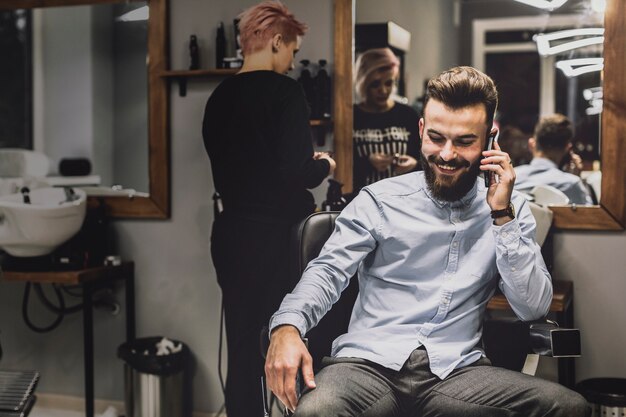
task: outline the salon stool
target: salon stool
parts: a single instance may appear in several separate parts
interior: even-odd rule
[[[592,417],[626,417],[626,379],[620,378],[593,378],[582,381],[576,385],[576,391],[585,397],[592,407]]]

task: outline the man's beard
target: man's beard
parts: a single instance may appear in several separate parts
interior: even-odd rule
[[[427,158],[420,151],[420,157],[428,188],[433,196],[438,200],[451,202],[458,201],[466,195],[473,187],[480,172],[480,158],[472,165],[467,161],[458,161],[460,160],[445,161],[439,157],[432,155]],[[438,179],[430,163],[455,167],[470,167],[467,171],[460,174],[456,180],[452,182]]]

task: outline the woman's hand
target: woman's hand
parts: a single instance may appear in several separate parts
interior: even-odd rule
[[[384,172],[388,170],[392,163],[394,158],[392,155],[388,155],[383,153],[373,153],[369,155],[369,160],[372,166],[379,172]]]
[[[414,170],[417,165],[417,160],[409,155],[398,155],[394,160],[394,173],[397,175],[406,173]]]
[[[313,159],[317,160],[320,159],[324,159],[328,161],[330,165],[330,167],[328,175],[332,175],[334,171],[336,168],[336,163],[334,159],[332,158],[328,152],[315,152],[313,158]]]

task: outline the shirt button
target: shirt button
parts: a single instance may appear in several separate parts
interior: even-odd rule
[[[511,267],[511,269],[514,273],[516,270],[516,268],[515,267]]]
[[[453,242],[453,247],[457,247],[458,246],[458,242]]]

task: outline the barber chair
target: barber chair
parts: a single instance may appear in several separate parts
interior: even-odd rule
[[[539,205],[543,206],[556,205],[567,205],[570,201],[566,194],[561,191],[555,187],[548,185],[541,184],[536,186],[532,189],[531,194],[534,198],[534,202]]]
[[[560,329],[557,323],[546,320],[529,323],[510,318],[488,318],[483,324],[483,348],[493,365],[534,375],[539,355],[555,357],[573,357],[580,356],[580,335],[578,329]],[[337,337],[347,331],[352,309],[358,294],[358,280],[354,276],[337,302],[315,327],[306,334],[306,342],[314,364],[320,364],[323,357],[330,355],[332,343]],[[296,277],[294,287],[309,261],[315,258],[334,229],[335,221],[340,212],[316,212],[300,223],[293,233],[291,260],[292,276]],[[261,333],[261,351],[264,357],[269,345],[268,329],[264,328]],[[551,211],[548,218],[542,218],[542,224],[546,221],[551,222]],[[542,241],[545,236],[542,231]]]

